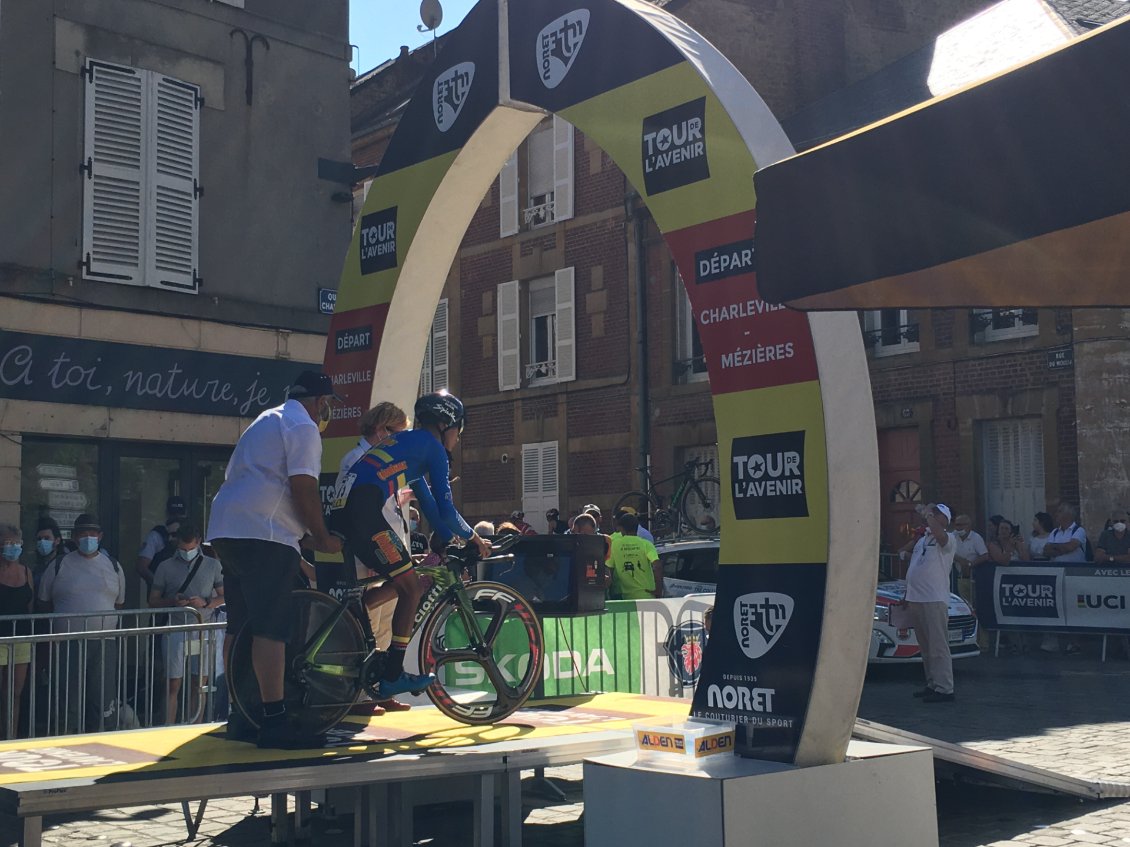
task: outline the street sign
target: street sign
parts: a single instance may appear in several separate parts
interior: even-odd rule
[[[69,528],[73,527],[81,512],[65,510],[56,510],[52,509],[49,514],[57,522],[61,528]]]
[[[77,468],[70,466],[51,464],[38,464],[36,467],[37,474],[42,477],[56,477],[72,479],[77,478]]]
[[[77,479],[44,478],[39,480],[39,486],[41,490],[59,492],[77,492],[79,487]]]
[[[53,490],[48,492],[48,502],[51,509],[83,510],[86,509],[89,501],[87,496],[83,493],[74,491],[57,491]]]
[[[318,288],[318,294],[319,312],[326,315],[332,315],[335,309],[337,296],[337,290],[328,288]]]
[[[1073,350],[1071,347],[1047,352],[1047,367],[1053,370],[1071,367],[1073,364]]]

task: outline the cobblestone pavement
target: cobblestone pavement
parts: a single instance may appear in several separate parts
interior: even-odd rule
[[[1088,779],[1130,780],[1130,666],[1121,653],[1104,664],[1098,661],[1096,644],[1086,644],[1083,657],[1036,655],[979,658],[956,663],[957,699],[953,704],[922,704],[909,695],[921,682],[920,666],[877,668],[869,674],[860,711],[862,717]],[[937,786],[939,833],[942,847],[1068,847],[1075,845],[1130,845],[1130,801],[1082,802],[1075,799],[942,781]],[[44,844],[54,847],[77,845],[156,847],[185,843],[185,829],[179,805],[141,807],[45,820]],[[548,771],[566,798],[553,798],[529,773],[523,778],[524,843],[533,847],[583,847],[582,767],[578,765]],[[252,815],[253,799],[248,797],[211,802],[195,844],[201,847],[269,847],[268,801],[264,800],[259,815]],[[471,842],[470,807],[453,804],[418,809],[415,826],[416,843],[430,847],[467,847]],[[351,818],[345,814],[333,820],[314,814],[312,843],[321,847],[352,846]],[[0,818],[0,844],[16,844],[19,830],[14,818]]]

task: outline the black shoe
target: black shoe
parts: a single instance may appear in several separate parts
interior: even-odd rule
[[[257,746],[262,749],[278,749],[297,750],[320,749],[324,747],[326,742],[326,735],[312,733],[301,730],[286,722],[278,722],[261,727],[258,734]]]
[[[928,694],[934,693],[934,689],[926,685],[923,689],[917,690],[913,692],[912,696],[916,698],[925,698]]]
[[[954,693],[944,693],[936,690],[932,690],[921,698],[924,703],[931,703],[952,702],[956,699]]]
[[[233,710],[229,716],[225,729],[225,736],[227,740],[253,743],[258,739],[258,730],[238,712]]]

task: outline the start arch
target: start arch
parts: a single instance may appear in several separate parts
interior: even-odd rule
[[[355,418],[377,400],[391,400],[411,409],[434,309],[462,238],[482,198],[514,149],[547,113],[560,115],[602,146],[644,198],[678,264],[699,322],[713,393],[723,485],[721,563],[714,624],[692,713],[739,723],[747,752],[765,758],[813,764],[843,760],[865,671],[877,569],[879,505],[874,421],[864,347],[853,313],[806,315],[767,304],[758,294],[754,269],[755,171],[794,152],[780,127],[754,89],[710,43],[674,17],[640,0],[481,0],[450,39],[405,111],[374,179],[343,270],[325,365],[349,401],[349,411],[328,429],[324,461],[329,470],[356,441]]]

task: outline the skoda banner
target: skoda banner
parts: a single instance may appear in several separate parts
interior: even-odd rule
[[[749,83],[703,37],[657,6],[637,0],[482,0],[451,35],[406,108],[369,191],[342,275],[325,365],[350,402],[330,428],[325,453],[327,469],[355,442],[356,419],[374,400],[393,400],[409,407],[416,393],[416,371],[403,363],[422,359],[432,312],[465,231],[513,151],[547,114],[565,120],[614,161],[643,201],[664,236],[686,287],[701,337],[713,396],[722,479],[720,571],[716,610],[692,714],[736,723],[743,752],[766,758],[815,764],[843,758],[862,681],[877,559],[877,505],[872,498],[844,496],[834,516],[829,510],[829,468],[834,465],[849,489],[877,485],[873,420],[864,350],[853,314],[809,316],[766,303],[758,293],[753,237],[756,215],[753,175],[761,167],[793,153],[787,137]],[[826,618],[825,595],[834,585],[838,603],[829,612],[848,624],[827,635],[840,645],[824,686],[814,686]],[[806,751],[803,742],[805,721],[815,716],[826,724]],[[580,655],[588,676],[608,674],[600,656]],[[689,632],[682,650],[698,670],[699,637]],[[829,577],[831,524],[837,522],[838,570]],[[586,213],[584,193],[577,192],[575,215]],[[508,263],[498,281],[520,276]],[[838,418],[832,432],[824,424],[830,411]],[[823,384],[837,405],[828,409]]]

